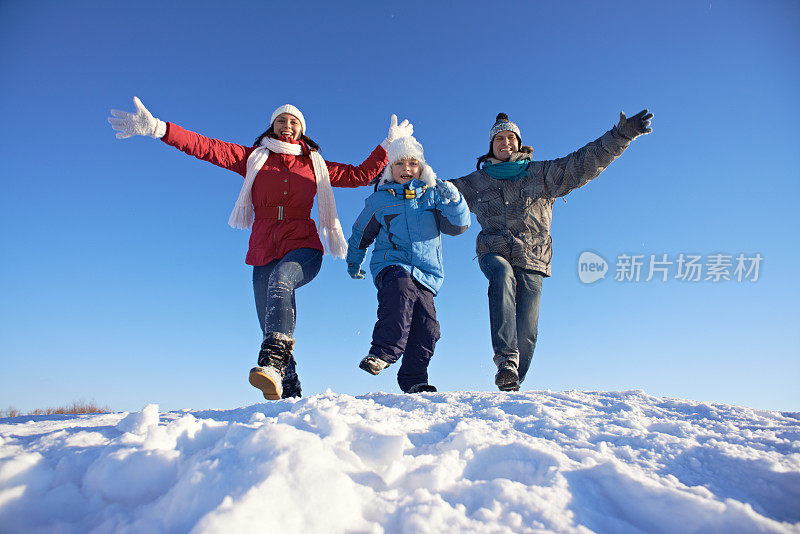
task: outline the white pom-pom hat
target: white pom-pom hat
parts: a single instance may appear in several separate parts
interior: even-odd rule
[[[298,108],[290,104],[286,104],[279,107],[272,113],[270,120],[270,125],[272,125],[277,117],[282,113],[286,113],[290,114],[294,116],[300,121],[301,125],[301,134],[306,134],[306,123],[303,115]]]
[[[413,136],[406,136],[394,140],[390,145],[387,151],[387,157],[388,163],[381,176],[379,184],[381,185],[385,183],[394,181],[391,170],[392,165],[396,162],[405,158],[412,158],[417,160],[421,166],[421,171],[420,180],[427,185],[431,187],[435,186],[436,182],[435,174],[430,167],[425,163],[423,147]]]

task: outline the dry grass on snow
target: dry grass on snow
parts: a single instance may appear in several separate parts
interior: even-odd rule
[[[112,410],[107,406],[99,406],[93,402],[88,402],[81,400],[79,401],[74,401],[70,404],[60,406],[41,409],[41,408],[25,413],[11,406],[4,410],[0,410],[0,417],[14,417],[26,415],[42,415],[65,414],[79,414],[102,413],[108,413]]]

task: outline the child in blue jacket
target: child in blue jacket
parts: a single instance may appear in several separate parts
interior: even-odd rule
[[[425,163],[422,145],[409,135],[393,141],[388,150],[388,164],[381,177],[375,193],[366,199],[365,207],[354,224],[346,259],[349,275],[355,279],[364,279],[366,274],[361,268],[368,247],[375,242],[370,267],[378,293],[378,316],[369,353],[359,364],[360,368],[374,375],[402,357],[397,379],[402,391],[412,393],[437,390],[428,381],[427,368],[440,333],[433,300],[443,281],[443,270],[440,233],[458,235],[466,231],[470,223],[469,208],[458,190],[449,182],[437,180],[434,171]]]

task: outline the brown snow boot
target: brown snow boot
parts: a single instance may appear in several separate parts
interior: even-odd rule
[[[250,369],[249,381],[253,386],[262,391],[264,398],[270,400],[276,400],[281,399],[283,391],[283,378],[291,358],[295,340],[287,334],[274,332],[266,335],[262,343],[258,358],[258,366]]]

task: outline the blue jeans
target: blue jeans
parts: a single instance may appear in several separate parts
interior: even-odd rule
[[[320,271],[322,260],[322,251],[310,248],[301,248],[290,251],[279,260],[275,260],[263,266],[253,266],[253,282],[255,302],[259,323],[265,336],[272,332],[284,333],[293,336],[296,320],[295,290],[311,281]]]
[[[517,367],[520,383],[523,381],[530,367],[537,338],[539,306],[543,276],[540,272],[513,266],[502,256],[487,252],[479,257],[479,266],[489,282],[488,294],[491,337],[495,364],[499,366],[507,362]]]

